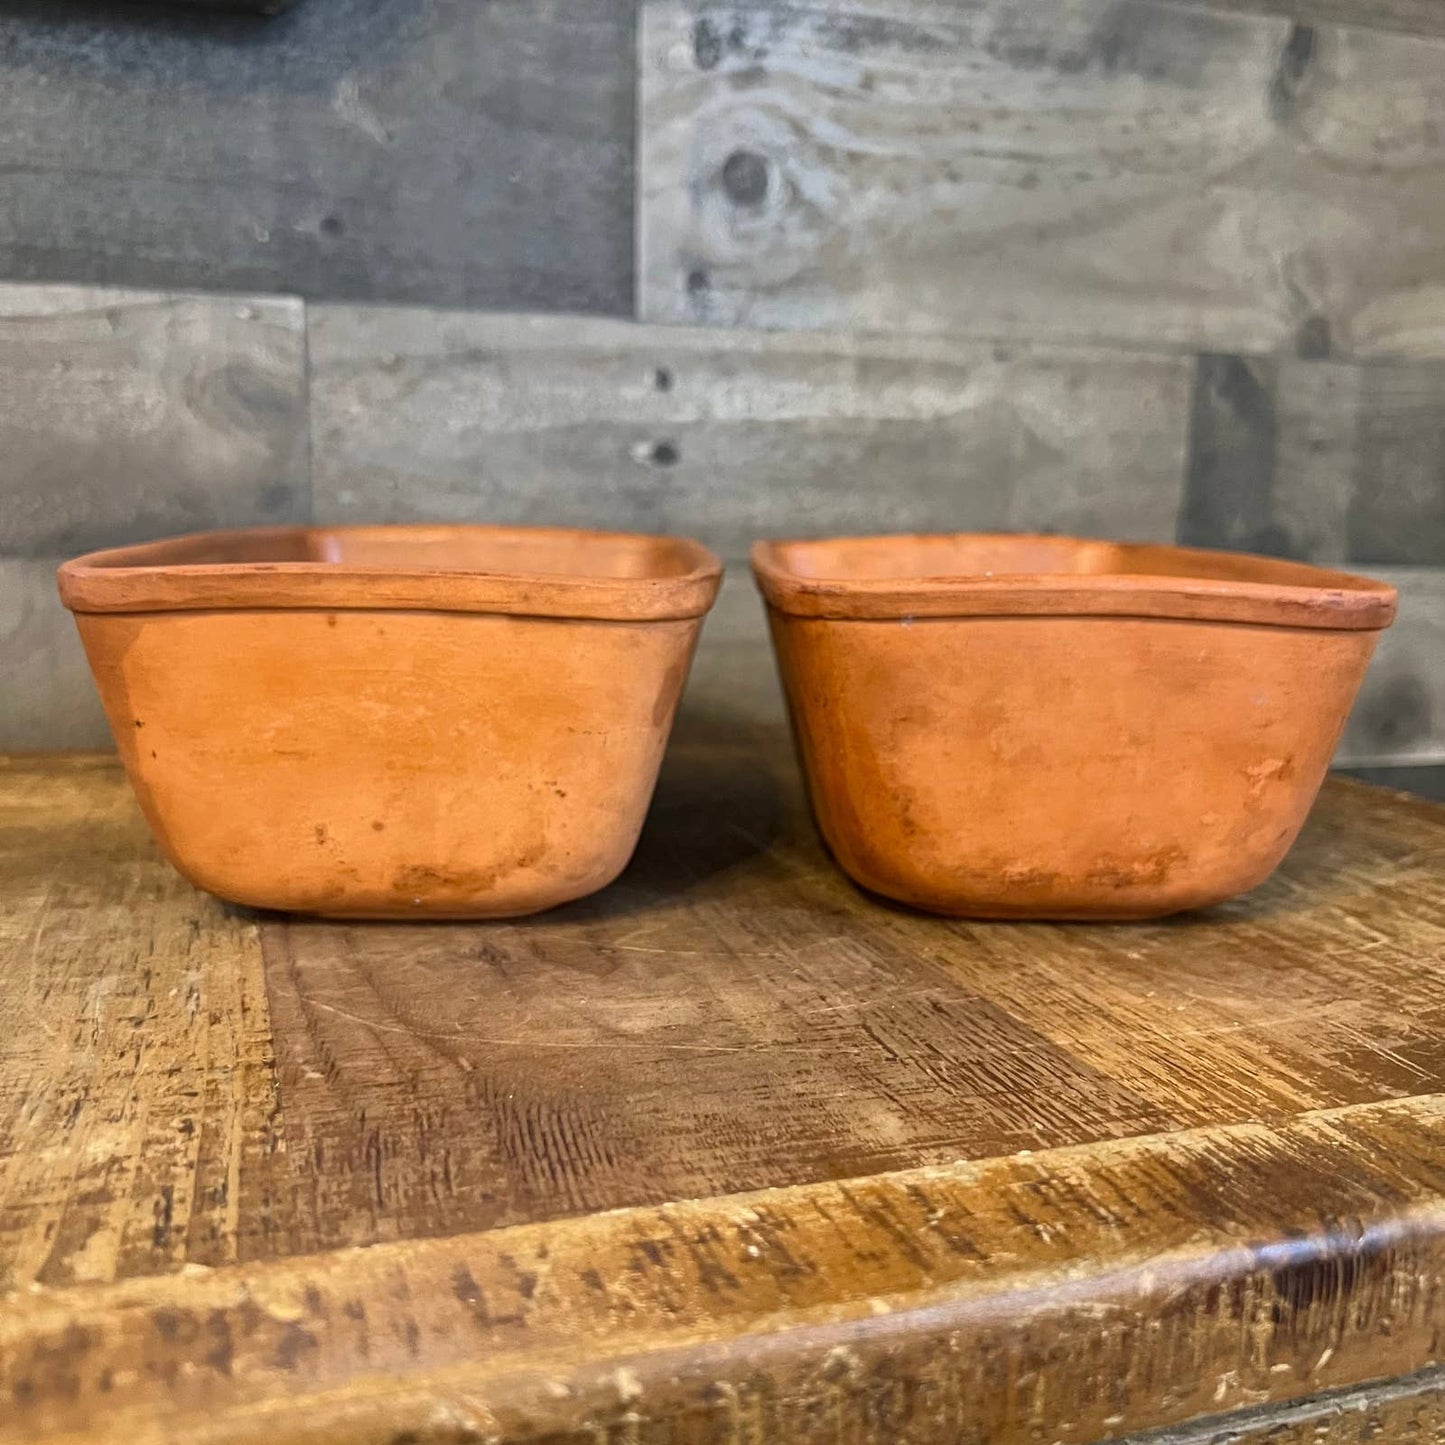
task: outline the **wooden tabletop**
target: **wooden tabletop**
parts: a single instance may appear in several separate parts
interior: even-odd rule
[[[114,762],[86,756],[0,763],[0,1440],[542,1442],[552,1445],[769,1445],[773,1442],[1083,1442],[1293,1401],[1283,1415],[1243,1415],[1279,1440],[1442,1425],[1440,1359],[1445,1304],[1445,809],[1344,781],[1328,785],[1302,841],[1268,886],[1208,914],[1130,926],[970,924],[917,915],[862,896],[831,867],[806,820],[791,759],[778,736],[694,733],[673,747],[638,858],[618,884],[586,902],[511,925],[343,925],[250,914],[193,891],[157,856]]]

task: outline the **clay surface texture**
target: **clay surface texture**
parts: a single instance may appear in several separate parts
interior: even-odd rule
[[[191,882],[230,901],[266,908],[355,917],[496,917],[531,913],[593,892],[615,879],[634,849],[704,615],[715,597],[721,564],[693,542],[629,534],[458,526],[264,530],[209,534],[92,554],[60,568],[61,595],[75,616],[121,756],[144,813],[168,857]]]
[[[1195,549],[1046,537],[951,535],[760,543],[752,554],[817,821],[838,863],[863,887],[926,910],[973,917],[1146,918],[1217,903],[1263,882],[1293,843],[1319,788],[1379,634],[1394,618],[1395,591],[1384,583],[1291,562]]]

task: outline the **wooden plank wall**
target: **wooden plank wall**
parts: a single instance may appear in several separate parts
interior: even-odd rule
[[[703,536],[736,565],[700,652],[688,711],[711,725],[780,711],[757,605],[737,563],[758,534],[948,527],[1026,528],[1179,540],[1353,565],[1396,581],[1404,601],[1345,737],[1340,758],[1388,779],[1439,781],[1445,766],[1445,0],[985,0],[963,8],[949,1],[421,0],[411,7],[305,0],[275,19],[19,0],[0,13],[0,532],[0,747],[62,746],[104,739],[78,650],[49,584],[54,561],[78,548],[178,530],[276,520],[494,519],[671,529]]]

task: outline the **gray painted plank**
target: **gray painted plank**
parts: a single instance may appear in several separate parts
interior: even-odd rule
[[[736,558],[759,536],[920,529],[1035,529],[1160,538],[1173,536],[1181,491],[1190,373],[1187,359],[1091,350],[1064,351],[912,339],[655,328],[600,320],[318,305],[308,309],[313,419],[313,485],[318,519],[329,522],[434,519],[557,523],[690,533]]]
[[[1358,766],[1445,763],[1445,568],[1369,568],[1370,573],[1394,584],[1401,594],[1398,621],[1383,636],[1342,741],[1337,762]]]
[[[851,0],[845,5],[644,0],[640,36],[639,297],[645,319],[788,327],[841,327],[1157,345],[1223,352],[1297,351],[1313,356],[1445,355],[1445,41],[1339,27],[1292,27],[1286,20],[1139,0],[1076,0],[1034,8],[1008,0]]]
[[[308,0],[275,18],[184,12],[86,0],[9,0],[0,11],[0,277],[218,289],[631,313],[634,25],[631,0],[405,0]]]
[[[60,558],[0,557],[0,751],[52,750],[70,748],[111,747],[111,739],[72,618],[59,601],[54,575]]]
[[[309,518],[303,307],[289,298],[163,295],[96,288],[0,285],[0,552],[46,555],[212,527],[304,521]]]
[[[1231,547],[1321,561],[1445,567],[1445,366],[1430,363],[1351,365],[1331,362],[1207,355],[1197,365],[1192,409],[1190,455],[1179,539],[1195,545]]]

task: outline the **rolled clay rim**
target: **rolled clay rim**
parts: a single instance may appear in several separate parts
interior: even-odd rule
[[[658,535],[573,529],[459,525],[259,528],[201,533],[92,552],[62,564],[56,573],[63,605],[77,613],[139,613],[226,610],[417,610],[620,621],[655,621],[697,618],[709,611],[719,587],[723,564],[709,549],[689,539]],[[499,541],[574,540],[580,549],[632,548],[667,561],[654,574],[637,576],[394,565],[362,565],[322,558],[294,561],[187,561],[239,539],[258,549],[273,541],[279,550],[311,537],[319,543],[351,534],[440,544],[462,533],[484,534]]]
[[[1259,555],[1157,544],[1123,543],[1051,535],[957,534],[758,541],[751,550],[751,565],[758,585],[770,607],[790,616],[844,620],[902,620],[953,617],[1100,616],[1211,621],[1316,629],[1377,630],[1388,627],[1396,615],[1397,592],[1390,584],[1357,575]],[[939,542],[1040,543],[1097,555],[1110,554],[1137,571],[1008,573],[882,577],[820,576],[799,572],[787,558],[842,544],[883,551],[889,545]],[[1226,566],[1234,576],[1189,576],[1186,565],[1193,560],[1206,573]],[[1171,571],[1150,573],[1149,556],[1171,561]]]

